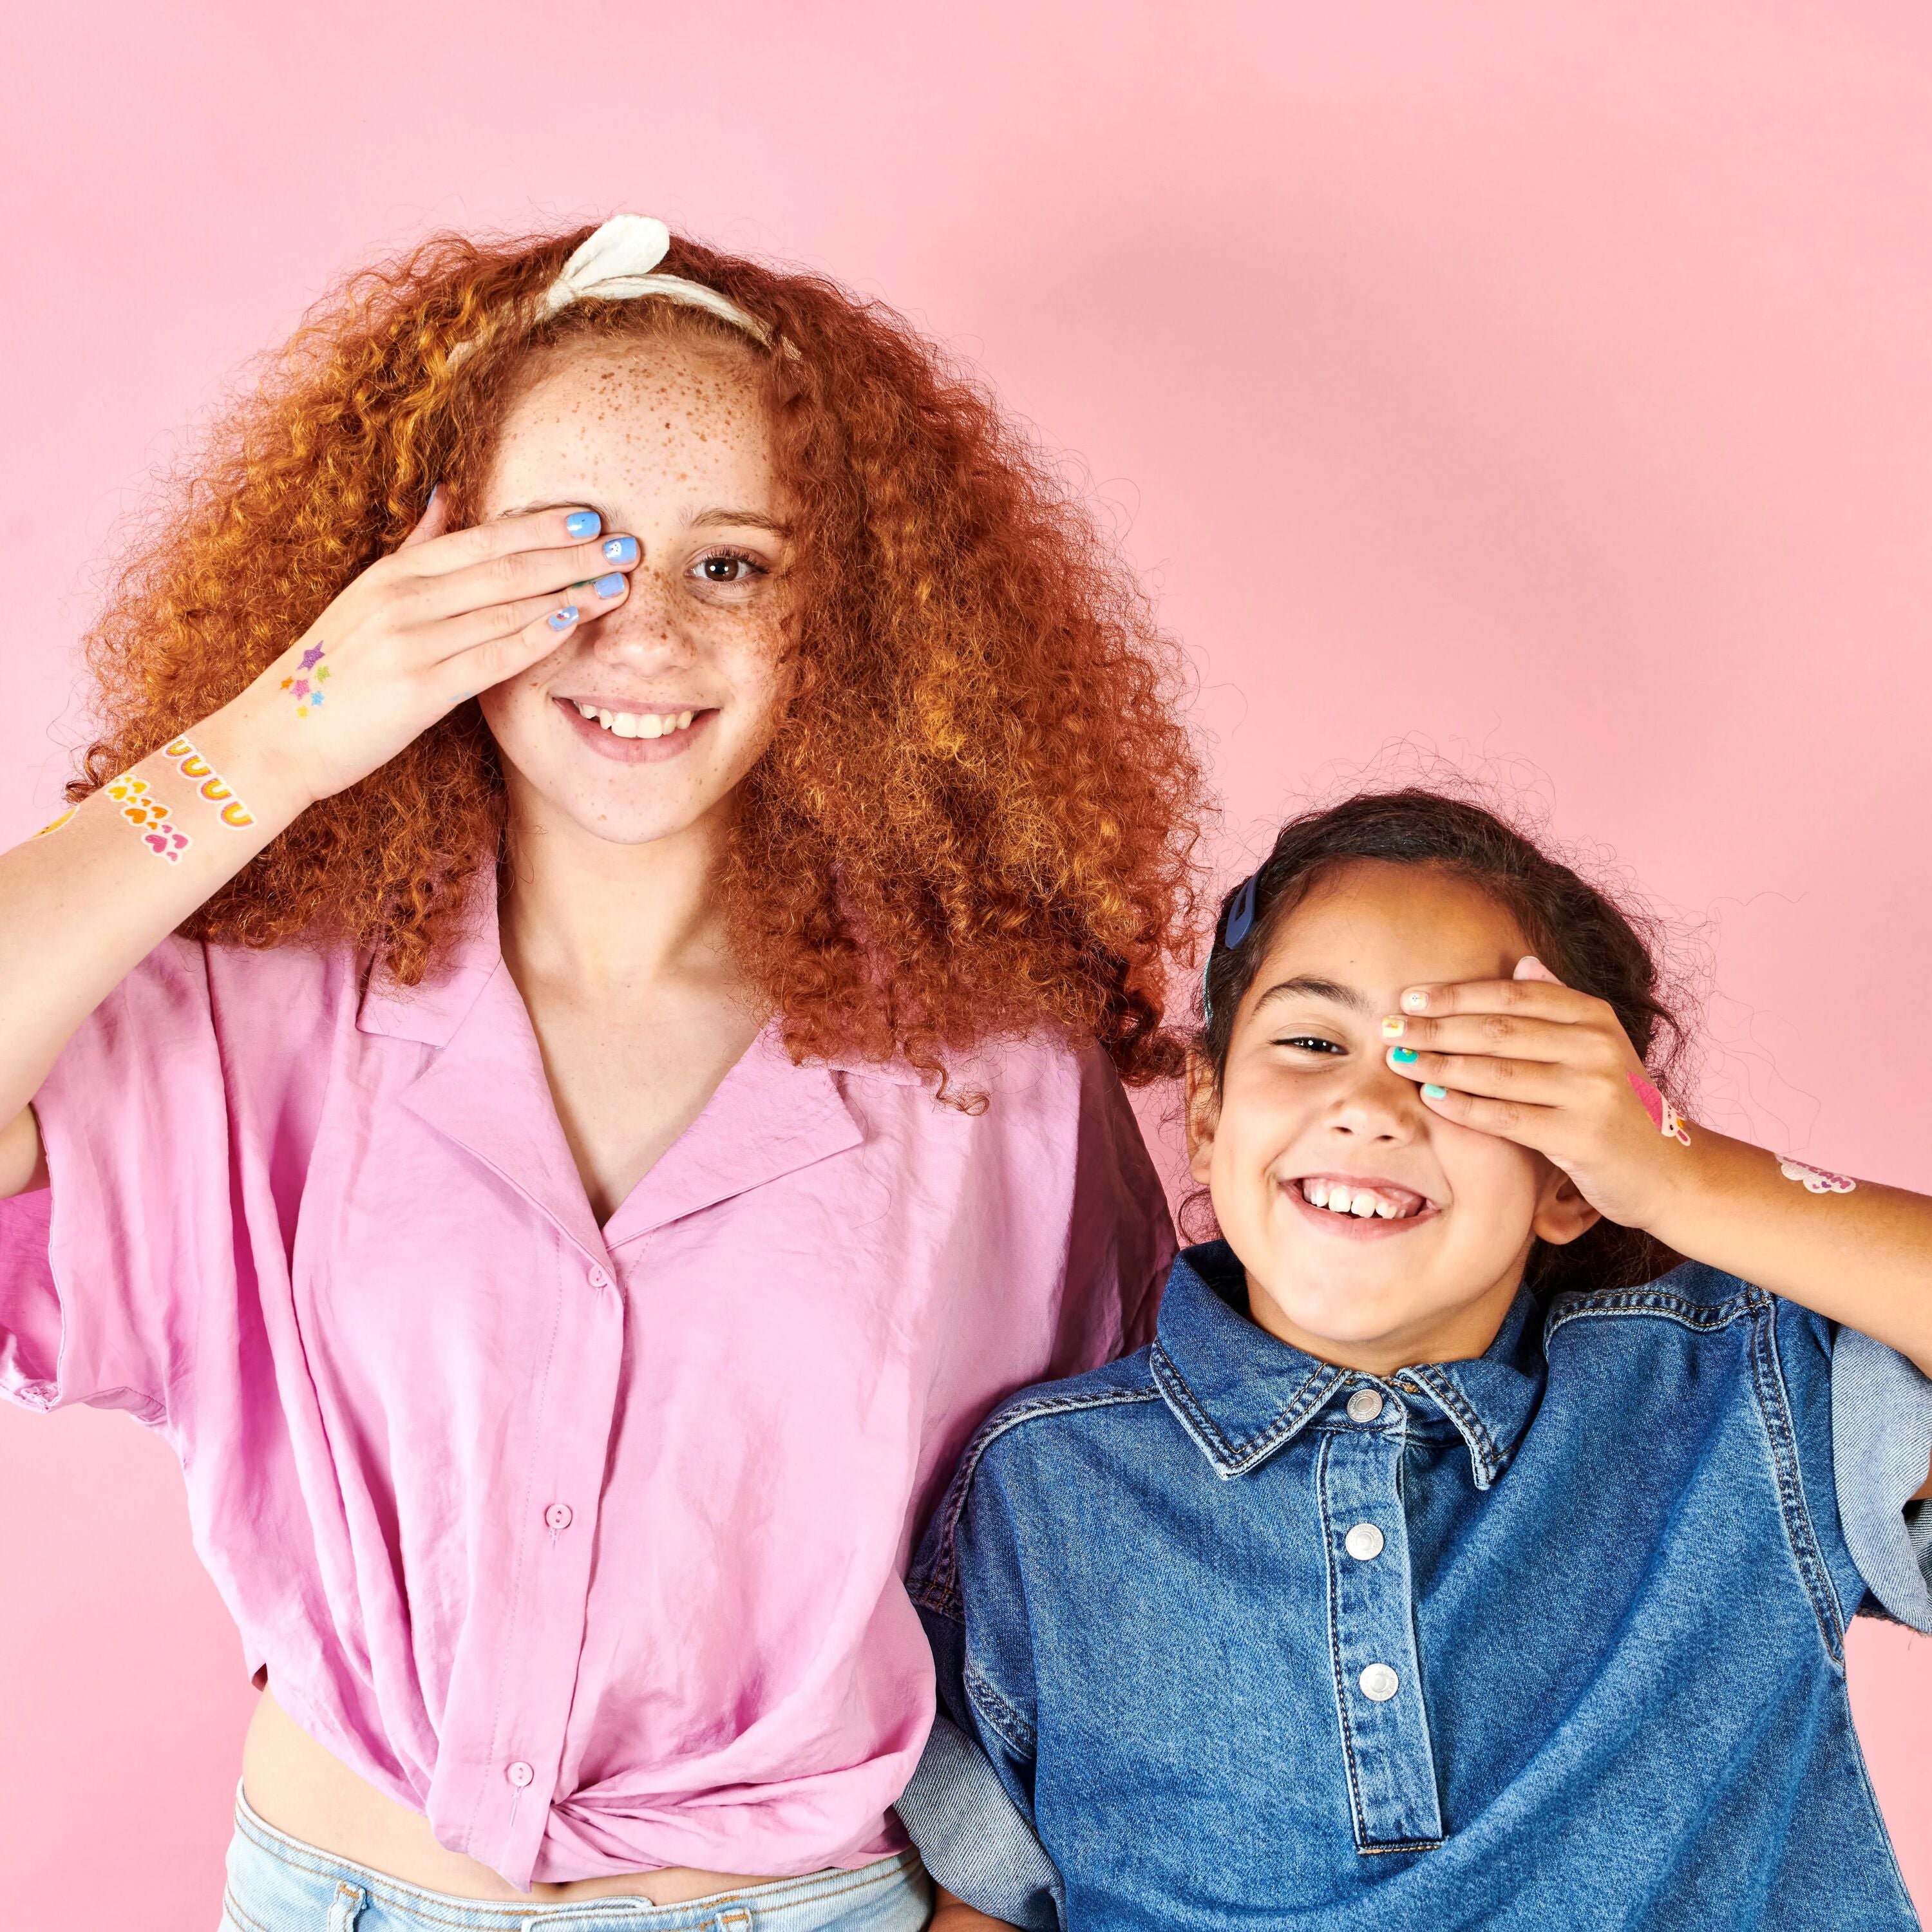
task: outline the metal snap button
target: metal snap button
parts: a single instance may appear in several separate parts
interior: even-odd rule
[[[1400,1682],[1395,1670],[1382,1663],[1374,1663],[1364,1669],[1358,1682],[1364,1695],[1373,1702],[1383,1702],[1396,1696]]]
[[[1379,1417],[1384,1406],[1384,1398],[1379,1391],[1372,1388],[1364,1388],[1358,1390],[1348,1398],[1346,1410],[1351,1419],[1360,1423],[1372,1422]]]
[[[1345,1548],[1350,1556],[1359,1561],[1370,1561],[1380,1556],[1384,1546],[1384,1537],[1378,1527],[1371,1522],[1362,1522],[1352,1526],[1345,1537]]]

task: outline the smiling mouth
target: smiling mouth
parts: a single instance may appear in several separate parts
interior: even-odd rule
[[[627,739],[658,739],[689,730],[698,712],[693,710],[668,712],[651,711],[634,712],[600,708],[578,700],[568,700],[582,717],[616,737]]]
[[[1338,1216],[1391,1221],[1409,1220],[1433,1210],[1435,1204],[1422,1195],[1384,1183],[1369,1183],[1334,1175],[1304,1176],[1288,1184],[1308,1206]]]

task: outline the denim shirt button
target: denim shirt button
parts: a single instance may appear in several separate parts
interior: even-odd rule
[[[1395,1696],[1400,1684],[1397,1672],[1386,1664],[1374,1663],[1368,1666],[1361,1672],[1358,1683],[1364,1695],[1373,1702],[1384,1702]]]
[[[1359,1423],[1372,1422],[1379,1416],[1383,1408],[1384,1400],[1381,1393],[1371,1387],[1358,1389],[1349,1398],[1346,1406],[1346,1412],[1351,1419]]]
[[[1348,1532],[1344,1540],[1345,1548],[1351,1557],[1365,1562],[1380,1556],[1385,1544],[1382,1532],[1372,1522],[1362,1522],[1354,1524]]]

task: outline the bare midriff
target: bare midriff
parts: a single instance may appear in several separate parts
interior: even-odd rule
[[[480,1900],[559,1903],[621,1895],[668,1905],[778,1882],[772,1879],[676,1868],[564,1882],[541,1882],[520,1893],[488,1866],[439,1844],[425,1816],[385,1796],[307,1735],[265,1690],[250,1724],[244,1748],[243,1790],[249,1804],[266,1822],[291,1838],[418,1888]]]

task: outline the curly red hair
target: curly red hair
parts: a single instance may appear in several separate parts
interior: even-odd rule
[[[400,542],[440,478],[460,518],[486,472],[503,412],[538,355],[578,337],[686,331],[738,343],[760,364],[780,478],[795,506],[791,632],[796,693],[768,750],[744,784],[720,884],[746,972],[770,997],[796,1056],[904,1058],[932,1072],[980,1040],[1052,1023],[1098,1038],[1130,1080],[1173,1070],[1177,1048],[1162,1025],[1167,958],[1189,943],[1202,773],[1178,713],[1180,659],[1084,507],[978,387],[894,313],[824,280],[674,240],[663,269],[710,285],[770,328],[778,351],[757,351],[727,323],[659,302],[582,302],[539,322],[536,302],[588,229],[567,235],[490,244],[444,235],[351,280],[311,314],[268,378],[239,404],[166,506],[88,640],[100,730],[68,794],[76,800],[239,693],[370,562]],[[312,807],[187,924],[190,935],[249,946],[350,942],[398,984],[422,982],[462,922],[480,868],[501,858],[506,806],[494,745],[472,701],[360,784]]]

